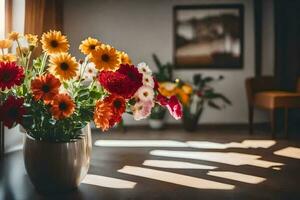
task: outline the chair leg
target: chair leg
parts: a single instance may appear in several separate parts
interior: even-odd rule
[[[284,111],[284,133],[287,140],[288,137],[288,110],[289,112],[288,108],[285,108]]]
[[[253,118],[254,110],[253,106],[249,105],[248,108],[248,113],[249,127],[249,134],[252,135],[253,133]]]
[[[276,118],[275,118],[276,116],[275,115],[276,109],[271,109],[270,112],[270,123],[271,127],[272,137],[274,140],[276,137],[276,133],[275,131],[276,125],[275,121],[276,123]]]

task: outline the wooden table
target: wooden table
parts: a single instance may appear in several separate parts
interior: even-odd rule
[[[134,187],[130,189],[130,184],[127,189],[123,184],[122,188],[116,189],[114,185],[104,180],[101,184],[105,184],[105,187],[86,184],[82,184],[77,190],[68,194],[62,194],[54,196],[42,196],[35,191],[24,169],[22,151],[15,152],[5,156],[5,160],[0,163],[0,200],[7,200],[64,199],[86,199],[90,200],[97,199],[103,199],[107,200],[120,199],[126,200],[133,199],[160,199],[164,200],[169,199],[187,200],[192,199],[252,199],[300,199],[299,180],[300,180],[299,159],[296,159],[274,155],[273,152],[290,146],[300,148],[300,141],[297,139],[288,141],[280,140],[275,144],[268,148],[243,148],[207,149],[200,149],[188,147],[95,147],[93,148],[93,152],[91,165],[89,173],[95,175],[122,180],[129,183],[135,183]],[[268,133],[259,132],[254,136],[249,136],[246,129],[239,129],[231,129],[201,130],[195,133],[188,134],[181,130],[176,129],[158,132],[146,130],[138,130],[129,129],[126,134],[116,132],[103,134],[94,132],[93,139],[114,140],[124,139],[131,140],[135,140],[139,139],[146,140],[172,140],[181,142],[192,141],[204,141],[218,143],[228,143],[233,142],[240,143],[246,139],[269,139]],[[262,160],[285,164],[277,169],[259,167],[251,165],[245,165],[239,166],[232,164],[226,164],[222,161],[216,162],[204,160],[199,160],[183,158],[175,158],[150,155],[151,150],[185,151],[198,152],[215,152],[224,153],[233,152],[237,154],[244,154],[261,156]],[[164,178],[162,177],[149,178],[117,172],[125,166],[131,166],[193,177],[197,179],[203,179],[235,186],[233,190],[200,189],[166,182],[154,179]],[[155,167],[143,166],[144,160],[157,160],[187,162],[195,164],[208,165],[218,167],[213,171],[229,171],[237,173],[241,173],[265,178],[266,180],[260,183],[252,184],[208,175],[208,169],[172,169]]]

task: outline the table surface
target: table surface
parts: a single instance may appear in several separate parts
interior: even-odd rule
[[[124,200],[135,199],[250,199],[300,199],[299,183],[300,179],[300,159],[276,155],[273,152],[289,147],[300,148],[300,139],[290,140],[277,140],[270,147],[258,148],[253,146],[252,140],[268,140],[261,143],[270,143],[270,134],[258,133],[250,137],[245,130],[201,130],[195,133],[186,133],[181,130],[156,131],[133,129],[124,134],[119,132],[105,134],[98,132],[93,132],[93,141],[102,139],[102,147],[93,146],[92,158],[89,172],[91,180],[81,184],[77,190],[66,194],[57,194],[53,196],[44,196],[36,192],[27,175],[24,167],[22,151],[7,154],[0,166],[0,199],[16,200],[39,199],[120,199]],[[235,156],[254,158],[253,164],[238,164],[243,159],[231,160]],[[228,177],[212,176],[207,173],[224,172],[230,172]],[[141,145],[141,147],[120,147],[124,142],[118,140],[128,140],[127,145]],[[175,152],[180,153],[173,156],[163,156],[158,153]],[[264,164],[281,163],[283,166],[263,167]],[[214,166],[216,169],[200,169],[202,165]],[[198,153],[195,158],[187,156],[192,152]],[[264,181],[255,183],[255,178],[263,178]],[[222,189],[223,186],[234,186],[233,189]],[[152,144],[143,140],[152,140]],[[194,144],[194,148],[185,144]],[[112,145],[112,141],[120,143]],[[255,160],[267,161],[261,163]],[[191,140],[195,143],[186,143]],[[155,155],[154,150],[160,150],[155,152],[159,155]],[[245,140],[251,141],[249,145]],[[249,175],[244,179],[244,175]],[[241,176],[234,177],[237,174]]]

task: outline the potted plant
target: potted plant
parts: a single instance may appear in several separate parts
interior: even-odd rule
[[[156,80],[158,84],[158,88],[161,83],[168,82],[172,81],[173,73],[173,65],[170,63],[162,64],[157,55],[155,54],[152,55],[152,56],[157,68],[157,72],[153,73],[154,77]],[[153,108],[150,116],[148,122],[149,120],[149,125],[151,129],[158,130],[163,128],[164,126],[164,121],[166,110],[167,112],[166,108],[162,107],[158,104],[156,104]]]
[[[223,79],[223,76],[219,76],[218,78],[214,78],[209,76],[203,76],[200,74],[196,74],[193,78],[193,84],[191,85],[182,81],[178,80],[177,83],[177,89],[176,93],[180,100],[183,106],[183,116],[182,120],[184,129],[188,131],[195,131],[197,128],[198,122],[206,106],[216,109],[220,110],[227,105],[231,105],[231,101],[227,97],[220,93],[216,92],[212,86],[211,87],[212,83],[220,81]]]
[[[59,31],[50,31],[42,35],[41,42],[43,53],[35,58],[31,58],[39,42],[37,35],[27,34],[23,36],[16,32],[11,32],[8,39],[0,40],[0,98],[0,121],[9,128],[19,124],[23,127],[26,133],[24,145],[24,160],[26,169],[30,179],[38,191],[48,193],[72,190],[78,186],[87,173],[89,167],[91,144],[89,122],[93,120],[97,128],[105,131],[121,122],[123,113],[131,113],[136,121],[149,116],[155,103],[168,107],[170,113],[178,119],[182,116],[180,102],[170,104],[170,100],[166,98],[162,104],[156,97],[159,93],[155,87],[151,73],[144,65],[134,66],[126,53],[119,51],[109,45],[105,44],[94,38],[86,38],[79,47],[85,58],[78,61],[68,53],[69,47],[67,37]],[[12,48],[12,42],[16,43],[16,54],[8,53],[7,49]],[[21,46],[20,40],[26,40],[26,46]]]

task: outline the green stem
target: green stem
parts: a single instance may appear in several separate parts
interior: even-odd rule
[[[42,63],[39,73],[39,75],[42,74],[42,73],[44,70],[46,63],[48,55],[45,51],[42,61]]]
[[[23,57],[23,53],[19,42],[18,39],[16,40],[19,51],[21,55],[21,59],[23,60],[24,58]]]
[[[2,55],[4,56],[4,50],[5,49],[1,48]]]

